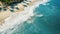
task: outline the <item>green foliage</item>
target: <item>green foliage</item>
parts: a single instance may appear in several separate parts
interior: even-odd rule
[[[15,0],[17,1],[11,0],[13,1],[9,0],[0,0],[2,2],[7,5],[12,3],[15,2],[21,2],[25,0]]]
[[[6,4],[9,4],[10,2],[10,0],[0,0],[2,2]]]

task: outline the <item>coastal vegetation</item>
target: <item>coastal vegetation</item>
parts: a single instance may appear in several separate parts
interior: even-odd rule
[[[0,2],[1,2],[6,5],[7,5],[20,2],[25,1],[23,0],[0,0]]]

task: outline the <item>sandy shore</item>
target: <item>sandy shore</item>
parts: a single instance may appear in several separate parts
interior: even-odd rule
[[[0,23],[1,25],[4,21],[4,19],[5,19],[10,16],[10,15],[14,13],[18,13],[24,10],[24,6],[21,4],[16,5],[19,7],[19,11],[18,9],[17,11],[12,13],[12,12],[9,11],[10,7],[10,6],[7,7],[8,9],[9,10],[4,12],[4,11],[1,12],[0,10]],[[34,5],[32,4],[37,1],[34,0],[33,1],[28,4],[30,5]],[[1,1],[0,3],[1,5]]]

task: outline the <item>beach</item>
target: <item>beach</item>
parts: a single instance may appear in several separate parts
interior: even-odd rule
[[[4,22],[4,20],[14,13],[17,14],[24,10],[25,6],[22,5],[24,4],[19,4],[15,7],[19,7],[19,10],[15,10],[15,12],[10,12],[9,10],[11,9],[10,6],[5,7],[7,8],[7,11],[2,11],[4,10],[0,11],[0,23]],[[29,6],[34,5],[32,4],[37,1],[34,0],[30,2],[29,2],[28,6],[31,5]],[[1,5],[0,8],[1,7],[3,7],[3,5],[1,2],[0,1],[0,5]]]

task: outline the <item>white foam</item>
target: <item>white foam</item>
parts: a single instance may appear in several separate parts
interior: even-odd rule
[[[21,25],[22,23],[24,23],[24,21],[27,21],[31,16],[34,16],[34,11],[36,7],[38,7],[40,4],[42,4],[48,1],[46,0],[41,1],[39,0],[38,2],[34,3],[34,5],[33,6],[29,6],[25,8],[25,10],[17,14],[14,14],[9,17],[5,20],[5,23],[3,24],[3,26],[0,26],[0,32],[4,32],[2,34],[4,34],[5,32],[7,32],[7,34],[11,33],[10,34],[16,29],[15,25],[18,25],[19,24]],[[11,32],[9,31],[11,28],[14,28],[14,30],[12,31]],[[40,15],[39,15],[40,16]],[[15,27],[15,28],[14,27]],[[8,31],[8,32],[7,31]]]

